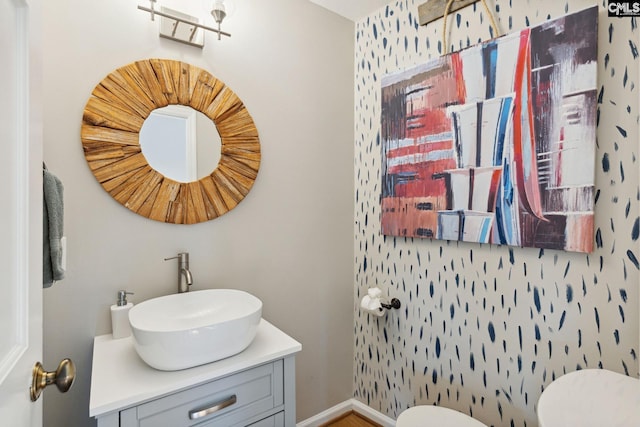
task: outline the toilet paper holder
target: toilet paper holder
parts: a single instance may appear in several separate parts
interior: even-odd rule
[[[401,307],[401,303],[399,299],[395,298],[392,298],[390,302],[388,303],[381,302],[380,304],[383,308],[388,309],[398,309]]]
[[[386,310],[393,309],[397,309],[401,307],[401,303],[399,299],[393,298],[388,302],[383,300],[382,291],[377,287],[368,288],[367,294],[362,299],[360,303],[360,308],[364,311],[379,317],[386,315]]]

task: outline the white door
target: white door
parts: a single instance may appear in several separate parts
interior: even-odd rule
[[[42,156],[41,78],[40,42],[37,38],[41,32],[40,11],[40,0],[0,0],[0,145],[2,149],[0,153],[0,424],[15,427],[42,426],[42,399],[34,403],[30,401],[30,389],[33,365],[42,358]]]

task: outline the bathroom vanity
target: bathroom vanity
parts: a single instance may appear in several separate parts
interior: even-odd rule
[[[160,371],[150,367],[143,362],[135,351],[131,337],[114,340],[111,334],[94,337],[94,345],[89,414],[97,419],[98,427],[196,426],[203,427],[295,427],[295,354],[301,350],[302,345],[262,318],[255,338],[246,350],[234,356],[215,362],[179,371]]]

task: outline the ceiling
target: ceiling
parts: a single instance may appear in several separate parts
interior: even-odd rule
[[[376,10],[385,6],[389,3],[389,0],[310,0],[310,1],[336,13],[352,21],[356,21],[368,15]]]

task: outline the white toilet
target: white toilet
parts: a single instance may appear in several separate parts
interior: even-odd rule
[[[455,410],[437,406],[427,405],[423,405],[410,408],[402,412],[399,416],[396,422],[396,427],[487,427],[486,425],[471,417]]]
[[[572,372],[562,376],[551,383],[542,393],[537,406],[538,421],[540,427],[563,427],[567,426],[594,427],[640,427],[640,379],[603,369],[585,369]]]

